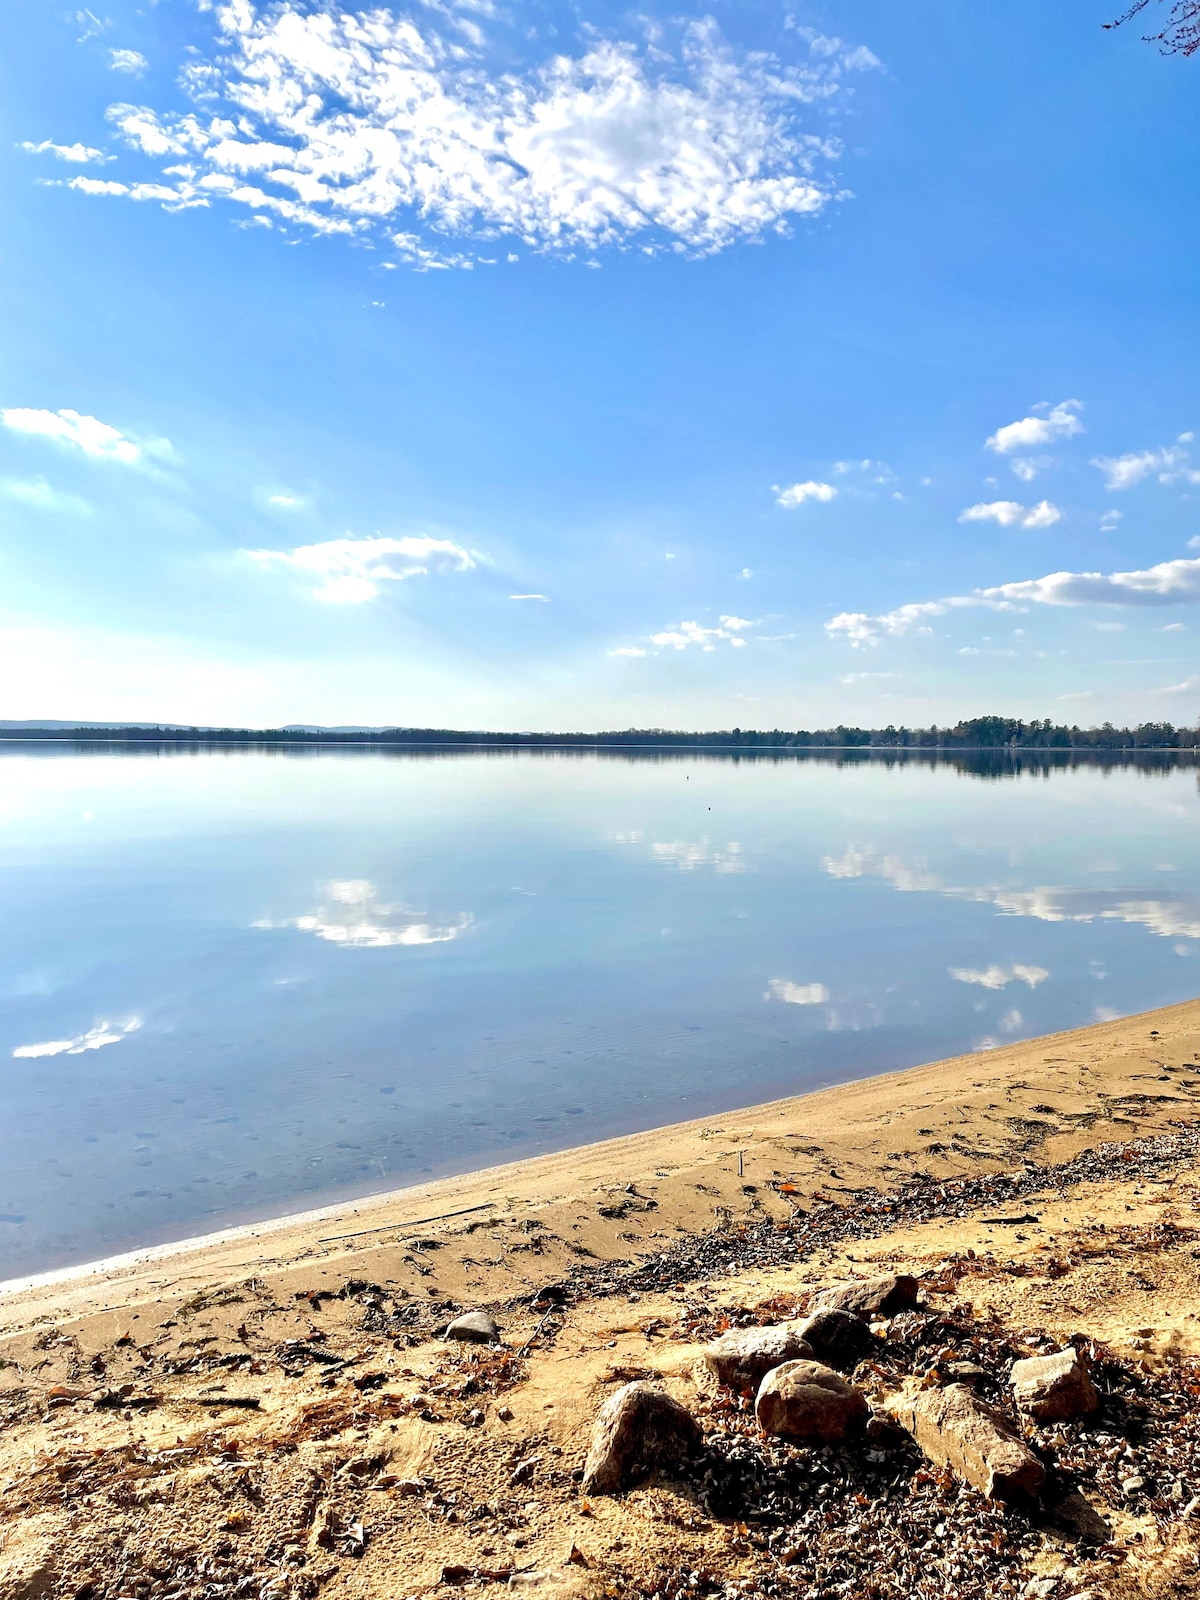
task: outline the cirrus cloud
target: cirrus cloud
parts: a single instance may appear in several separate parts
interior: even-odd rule
[[[109,117],[133,149],[156,160],[169,158],[176,205],[225,200],[278,224],[313,232],[388,236],[399,255],[419,268],[471,267],[482,257],[444,248],[440,240],[510,237],[537,251],[569,256],[609,247],[707,254],[819,213],[840,194],[828,170],[841,152],[837,142],[809,125],[840,92],[844,77],[880,65],[868,50],[836,44],[827,55],[791,63],[763,51],[740,51],[726,43],[711,20],[650,28],[638,43],[589,35],[576,55],[563,50],[518,69],[490,70],[497,51],[474,17],[439,4],[447,32],[437,33],[427,19],[382,8],[350,10],[285,0],[266,8],[245,0],[228,0],[210,9],[216,26],[210,52],[186,63],[181,79],[199,109],[161,111],[149,106],[114,105]]]
[[[244,551],[245,555],[264,568],[279,564],[319,580],[312,597],[327,603],[356,604],[377,598],[382,583],[428,575],[431,569],[452,572],[470,571],[478,564],[472,553],[452,541],[424,536],[354,538],[349,536],[283,551],[265,549]]]

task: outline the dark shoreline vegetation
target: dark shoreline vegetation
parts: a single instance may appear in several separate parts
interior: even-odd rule
[[[1,740],[226,745],[324,745],[499,748],[606,748],[662,750],[889,752],[1056,752],[1099,754],[1153,751],[1195,751],[1200,745],[1200,728],[1177,727],[1162,720],[1119,729],[1109,722],[1085,729],[1036,719],[1029,721],[987,715],[945,727],[868,729],[841,725],[825,730],[740,729],[693,732],[656,728],[584,732],[504,732],[407,727],[377,728],[331,728],[288,726],[262,729],[155,724],[108,725],[84,723],[0,724]]]

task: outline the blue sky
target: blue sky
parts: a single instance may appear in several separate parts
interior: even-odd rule
[[[544,728],[942,723],[986,710],[1069,721],[1195,719],[1200,708],[1200,399],[1197,395],[1197,64],[1160,56],[1130,28],[1105,33],[1110,4],[971,6],[955,0],[670,8],[442,0],[404,9],[118,0],[97,8],[8,0],[0,15],[0,170],[7,226],[0,264],[0,715]]]

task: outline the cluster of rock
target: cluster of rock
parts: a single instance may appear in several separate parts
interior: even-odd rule
[[[815,1311],[801,1320],[728,1331],[708,1346],[702,1359],[718,1382],[745,1393],[754,1391],[756,1417],[765,1434],[818,1447],[877,1440],[902,1428],[931,1461],[956,1473],[990,1498],[1013,1501],[1035,1500],[1046,1482],[1046,1469],[1005,1414],[978,1396],[969,1370],[942,1386],[911,1379],[900,1389],[874,1399],[847,1376],[877,1343],[870,1321],[894,1316],[917,1305],[918,1285],[914,1277],[892,1274],[848,1283],[817,1297]],[[616,1493],[654,1472],[679,1476],[703,1444],[700,1427],[687,1408],[655,1385],[644,1381],[627,1384],[608,1399],[597,1417],[582,1482],[585,1494]],[[1083,1355],[1072,1348],[1015,1362],[1009,1379],[1018,1409],[1039,1424],[1075,1418],[1093,1412],[1100,1403]]]

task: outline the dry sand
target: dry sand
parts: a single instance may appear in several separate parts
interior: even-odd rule
[[[804,1096],[497,1168],[0,1292],[0,1600],[37,1597],[410,1596],[524,1588],[543,1595],[857,1595],[1007,1593],[1033,1596],[1200,1593],[1190,1500],[1200,1489],[1193,1394],[1200,1395],[1200,1171],[1200,1001]],[[1063,1442],[1064,1458],[1093,1448],[1099,1466],[1086,1494],[1108,1531],[1083,1537],[1047,1520],[993,1527],[986,1555],[955,1564],[995,1513],[947,1481],[898,1464],[892,1489],[827,1490],[826,1506],[863,1505],[861,1541],[883,1514],[935,1517],[917,1577],[886,1573],[875,1556],[849,1581],[838,1541],[849,1512],[829,1512],[825,1555],[782,1545],[779,1517],[717,1512],[702,1485],[652,1481],[619,1498],[585,1502],[577,1482],[595,1410],[621,1380],[649,1373],[692,1408],[720,1449],[752,1463],[763,1497],[823,1466],[760,1441],[744,1400],[716,1390],[697,1365],[704,1339],[729,1322],[797,1314],[821,1286],[888,1267],[919,1273],[930,1307],[1021,1350],[1083,1334],[1174,1420],[1143,1448],[1135,1434]],[[438,1333],[461,1309],[490,1309],[504,1331],[498,1350],[447,1343]],[[1114,1487],[1143,1457],[1156,1463],[1144,1494]],[[986,1174],[1014,1174],[1014,1184],[988,1187]]]

